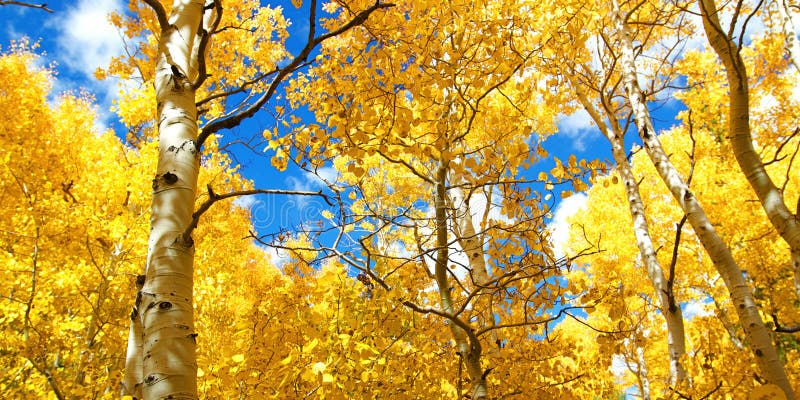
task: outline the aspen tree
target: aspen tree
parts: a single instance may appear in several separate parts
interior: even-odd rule
[[[698,0],[702,16],[703,26],[711,46],[722,61],[725,68],[729,88],[728,133],[737,162],[763,207],[769,219],[779,234],[789,245],[796,294],[800,298],[800,221],[797,213],[800,209],[796,209],[794,213],[787,206],[784,195],[766,171],[763,160],[754,147],[750,124],[750,99],[748,73],[741,55],[741,47],[732,39],[733,29],[726,34],[719,20],[719,9],[713,0]],[[792,36],[788,39],[790,58],[797,68],[799,46],[788,16],[783,16],[786,34]],[[786,11],[785,1],[778,1],[780,10]],[[745,25],[739,35],[744,35]]]
[[[655,132],[649,112],[637,80],[633,46],[625,21],[626,17],[616,0],[612,0],[612,16],[619,46],[622,74],[628,101],[634,114],[637,127],[645,148],[661,178],[685,213],[689,222],[717,268],[729,291],[759,368],[767,382],[779,386],[789,399],[794,399],[794,394],[782,363],[772,342],[770,334],[761,318],[751,290],[744,277],[741,269],[733,258],[730,250],[718,235],[708,219],[702,207],[672,164],[662,147]]]
[[[168,11],[159,0],[145,0],[155,14],[158,28],[158,46],[154,57],[156,61],[154,79],[158,126],[159,160],[153,184],[153,197],[151,213],[151,229],[145,273],[136,280],[139,291],[132,315],[125,375],[121,395],[147,399],[196,399],[197,395],[196,337],[193,306],[194,242],[191,236],[200,216],[217,200],[226,197],[216,195],[209,189],[210,201],[195,212],[194,206],[202,145],[210,136],[223,129],[230,129],[256,114],[275,93],[280,82],[303,65],[314,47],[326,40],[364,22],[372,12],[388,6],[378,2],[357,14],[342,26],[315,37],[315,28],[310,30],[307,44],[300,53],[286,65],[271,72],[258,75],[249,85],[266,81],[266,89],[253,103],[240,105],[231,113],[212,118],[198,133],[198,91],[209,77],[209,46],[222,18],[223,6],[221,1],[207,0],[175,0]],[[224,99],[248,89],[243,85],[219,94],[209,94],[207,99]],[[316,1],[311,1],[311,25],[316,25]]]
[[[656,256],[656,252],[647,222],[645,208],[639,190],[639,184],[633,174],[632,169],[624,149],[624,132],[617,119],[617,115],[607,115],[608,124],[594,105],[588,98],[580,83],[575,83],[575,88],[579,101],[587,111],[595,123],[611,144],[613,157],[626,192],[630,213],[632,217],[634,234],[638,248],[648,276],[658,300],[658,305],[665,319],[668,335],[668,347],[670,364],[671,380],[672,385],[676,386],[681,383],[687,378],[685,369],[682,364],[681,359],[686,353],[685,332],[682,312],[675,299],[670,280],[665,275],[661,264]],[[603,110],[610,110],[605,94],[601,93],[600,96],[604,104]]]

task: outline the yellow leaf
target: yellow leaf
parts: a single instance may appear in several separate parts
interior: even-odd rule
[[[324,375],[323,373],[322,382],[325,383],[330,383],[334,381],[334,379],[333,375],[329,373],[325,373]]]
[[[297,8],[300,8],[302,5],[302,0],[292,0],[293,5]]]
[[[547,181],[548,176],[547,173],[542,171],[542,172],[539,173],[538,178],[539,181]]]
[[[319,340],[315,338],[310,342],[305,345],[303,349],[303,353],[308,353],[310,352],[318,345],[319,341]]]
[[[236,362],[237,363],[241,363],[244,359],[244,355],[242,354],[237,354],[231,357],[232,361]]]

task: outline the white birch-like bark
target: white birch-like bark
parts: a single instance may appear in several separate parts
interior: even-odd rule
[[[448,236],[448,222],[447,211],[448,207],[446,183],[447,179],[447,165],[442,165],[436,170],[434,203],[435,209],[435,221],[437,253],[434,273],[438,288],[441,303],[442,311],[448,315],[455,318],[455,311],[451,294],[451,288],[448,277],[447,265],[449,259]],[[458,325],[451,319],[448,323],[455,340],[456,347],[463,363],[471,380],[472,388],[471,399],[480,400],[488,398],[488,390],[485,377],[480,362],[482,350],[480,343],[476,337],[467,333],[464,328]]]
[[[682,312],[675,299],[670,297],[672,293],[662,267],[656,256],[656,251],[652,241],[638,184],[633,174],[632,169],[626,157],[624,146],[624,133],[615,116],[608,116],[608,120],[611,126],[607,125],[595,107],[588,99],[581,86],[574,83],[579,101],[587,111],[592,119],[610,142],[614,159],[623,184],[625,188],[633,224],[633,230],[637,245],[658,302],[659,307],[664,315],[668,334],[668,347],[670,366],[670,385],[674,387],[686,380],[686,371],[680,359],[686,352],[684,323]]]
[[[798,40],[795,27],[792,18],[790,9],[789,0],[777,0],[775,1],[781,21],[781,23],[786,40],[786,48],[792,63],[799,72],[800,70],[800,40]]]
[[[714,0],[698,0],[703,18],[703,25],[710,44],[720,58],[726,70],[729,92],[729,105],[728,128],[735,157],[741,169],[757,196],[770,221],[780,235],[789,244],[796,294],[800,298],[800,222],[786,205],[781,191],[774,183],[766,170],[762,159],[754,147],[749,118],[750,107],[749,100],[749,88],[747,72],[737,44],[726,35],[722,29],[718,16],[718,11]],[[779,0],[779,10],[784,5],[783,0]],[[792,37],[797,41],[792,29]],[[791,54],[794,63],[795,54]]]
[[[475,301],[478,305],[478,329],[496,325],[492,309],[491,296],[488,302],[484,300],[482,293],[491,280],[485,257],[483,233],[478,233],[475,227],[473,212],[470,201],[464,189],[460,188],[454,190],[454,213],[453,218],[458,244],[467,256],[469,269],[469,275],[476,288]],[[499,344],[495,346],[490,346],[487,350],[487,356],[501,358]],[[491,330],[489,334],[491,343],[498,343],[499,338],[496,330]],[[491,199],[487,198],[485,213],[488,213],[491,203]]]
[[[204,12],[204,0],[174,0],[168,22],[160,19],[161,32],[155,78],[159,135],[159,158],[153,189],[151,228],[145,272],[133,314],[123,390],[122,394],[144,399],[197,399],[196,365],[196,348],[193,313],[193,241],[183,235],[192,220],[199,167],[199,155],[195,143],[198,131],[194,89],[191,83],[198,73],[192,67],[197,65],[195,43]]]
[[[467,256],[472,278],[477,286],[485,286],[490,280],[486,264],[482,236],[477,233],[473,219],[472,210],[467,198],[462,189],[457,189],[458,193],[456,201],[457,205],[455,210],[454,221],[456,225],[458,235],[457,239],[460,246]]]
[[[644,350],[641,346],[635,345],[636,360],[637,364],[637,369],[636,373],[638,377],[640,384],[640,395],[643,400],[651,400],[651,393],[650,384],[646,362],[644,355]]]
[[[777,385],[783,390],[788,399],[794,399],[794,394],[783,365],[772,342],[770,334],[761,318],[751,290],[746,281],[741,269],[733,258],[730,250],[715,231],[701,205],[690,190],[669,159],[655,133],[650,115],[637,80],[632,41],[624,22],[624,17],[616,0],[612,0],[612,16],[619,44],[620,64],[625,88],[643,144],[658,173],[686,215],[696,234],[723,280],[733,302],[762,377],[770,383]]]

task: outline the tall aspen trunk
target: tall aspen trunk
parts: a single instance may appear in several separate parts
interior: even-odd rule
[[[580,85],[572,83],[576,89],[579,101],[583,106],[611,144],[613,157],[626,192],[629,208],[632,218],[634,234],[639,251],[658,302],[659,307],[665,319],[668,336],[668,349],[670,365],[670,383],[674,388],[686,380],[686,371],[681,361],[682,356],[686,353],[684,321],[681,310],[677,303],[665,277],[663,268],[658,260],[645,214],[645,209],[640,195],[639,186],[633,174],[631,166],[627,159],[624,147],[624,133],[615,116],[609,114],[608,119],[610,127],[606,124],[604,119],[587,97]]]
[[[448,224],[447,209],[448,205],[446,184],[447,180],[447,164],[441,164],[436,172],[435,181],[435,195],[434,199],[435,215],[436,242],[437,250],[434,273],[438,288],[442,309],[447,315],[455,317],[455,313],[448,276],[447,266],[449,258],[448,237]],[[474,335],[470,336],[463,327],[457,325],[454,320],[448,321],[460,357],[465,366],[472,383],[472,399],[479,400],[488,398],[488,391],[485,378],[480,363],[482,349],[480,343]]]
[[[204,11],[204,2],[195,0],[174,0],[168,24],[162,23],[155,79],[159,133],[159,159],[153,186],[151,229],[145,273],[137,283],[141,285],[131,317],[131,328],[122,394],[144,399],[197,399],[196,358],[196,347],[193,317],[193,240],[183,235],[192,220],[199,168],[199,154],[194,142],[198,132],[194,90],[191,83],[196,74],[196,39]]]
[[[738,47],[735,42],[723,34],[714,0],[699,0],[703,18],[703,25],[710,44],[722,61],[726,71],[729,93],[728,129],[737,162],[757,196],[770,221],[780,235],[788,244],[790,249],[796,295],[800,298],[800,221],[786,206],[783,195],[767,173],[761,158],[754,148],[749,121],[749,88],[747,72]],[[797,46],[797,39],[791,29],[793,41]],[[783,5],[783,0],[778,0],[780,10]],[[793,58],[799,55],[791,54],[793,62],[798,62]],[[787,23],[791,26],[790,18]],[[800,49],[789,47],[794,50]]]
[[[613,9],[612,14],[619,44],[620,63],[626,92],[644,146],[658,173],[686,215],[696,234],[723,280],[729,292],[759,369],[763,378],[781,388],[789,399],[794,399],[794,395],[783,365],[772,342],[770,334],[761,318],[751,290],[744,277],[741,269],[733,258],[730,250],[715,231],[702,207],[675,168],[664,151],[655,133],[650,115],[637,80],[632,42],[624,22],[624,17],[616,0],[612,0]]]

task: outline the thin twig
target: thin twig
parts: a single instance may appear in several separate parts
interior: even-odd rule
[[[9,5],[14,5],[33,8],[40,9],[51,13],[55,12],[53,10],[47,7],[47,3],[37,4],[33,4],[25,2],[15,1],[6,1],[0,0],[0,6]]]
[[[781,325],[778,319],[776,314],[772,313],[771,316],[775,326],[774,330],[775,332],[786,333],[793,333],[800,332],[800,325],[797,325],[788,327]]]
[[[270,189],[258,189],[238,191],[222,194],[216,194],[209,184],[207,187],[209,198],[193,213],[191,222],[184,232],[182,237],[185,243],[191,243],[191,235],[193,231],[197,226],[200,218],[216,202],[230,198],[237,197],[260,194],[298,195],[301,196],[321,196],[330,206],[334,205],[322,191],[317,192],[284,190]]]

